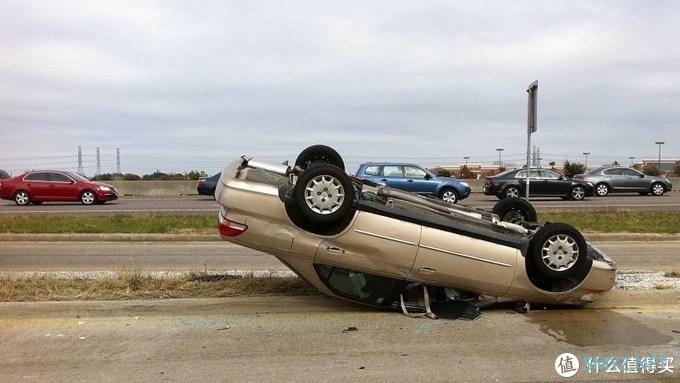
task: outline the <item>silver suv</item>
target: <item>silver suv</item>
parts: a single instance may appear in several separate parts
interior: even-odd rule
[[[646,195],[650,193],[655,196],[660,196],[672,190],[672,183],[666,178],[646,175],[632,168],[611,166],[609,167],[601,167],[573,177],[573,178],[590,182],[595,186],[595,194],[598,196],[605,196],[610,193],[623,192],[637,192],[641,195]]]

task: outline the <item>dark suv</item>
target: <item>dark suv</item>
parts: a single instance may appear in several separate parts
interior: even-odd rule
[[[573,177],[576,179],[591,182],[595,187],[596,196],[605,196],[610,193],[625,192],[637,192],[641,195],[646,195],[650,193],[656,196],[660,196],[672,190],[672,183],[665,177],[648,176],[634,169],[625,167],[613,167],[601,167]]]

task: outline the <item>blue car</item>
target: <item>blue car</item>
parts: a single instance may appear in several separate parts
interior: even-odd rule
[[[370,162],[361,164],[356,174],[356,177],[410,192],[425,195],[434,196],[441,199],[446,202],[454,204],[463,199],[467,198],[471,191],[468,183],[460,181],[454,178],[436,176],[429,171],[415,164],[405,163],[382,163]]]

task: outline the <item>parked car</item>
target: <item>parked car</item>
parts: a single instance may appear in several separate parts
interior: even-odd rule
[[[198,195],[209,195],[214,196],[216,187],[220,177],[222,173],[218,173],[210,177],[203,177],[198,179],[197,189]]]
[[[431,301],[452,302],[464,295],[477,300],[481,294],[528,302],[582,304],[594,299],[613,287],[616,265],[606,255],[586,242],[578,230],[567,224],[551,223],[541,227],[533,222],[520,221],[516,224],[500,220],[499,215],[487,211],[451,204],[347,175],[339,162],[308,161],[304,156],[298,157],[294,166],[269,164],[244,156],[224,168],[215,196],[221,206],[218,216],[218,229],[224,240],[271,254],[325,294],[367,305],[406,311],[403,296],[417,285],[423,292],[425,311]],[[522,209],[530,204],[521,198],[499,200],[495,210]],[[336,153],[332,148],[323,147],[330,153]]]
[[[655,196],[662,196],[664,193],[672,190],[672,183],[666,177],[648,176],[632,168],[613,166],[602,167],[574,176],[574,179],[589,182],[593,184],[595,188],[595,192],[597,196],[605,196],[610,193],[629,192],[636,192],[642,195],[646,195],[651,194]]]
[[[84,177],[72,172],[45,170],[27,172],[7,180],[1,180],[0,185],[0,198],[15,201],[17,205],[25,206],[31,203],[38,205],[44,202],[55,201],[79,201],[85,205],[102,204],[108,201],[116,200],[118,196],[117,190],[109,184],[91,181]]]
[[[9,174],[5,171],[0,169],[0,180],[4,179],[8,179],[11,178]]]
[[[434,196],[448,203],[454,204],[463,199],[467,198],[471,191],[469,184],[451,177],[440,177],[435,175],[428,170],[421,167],[419,165],[407,163],[384,163],[370,162],[361,164],[356,174],[356,177],[385,185],[417,194]]]
[[[585,180],[571,179],[554,171],[546,169],[529,169],[530,183],[530,196],[559,196],[566,200],[570,199],[579,201],[584,199],[587,196],[593,195],[594,191],[593,184]],[[517,198],[525,195],[526,185],[526,169],[516,169],[506,171],[495,176],[486,178],[483,188],[484,195],[493,195],[500,199],[505,198]]]

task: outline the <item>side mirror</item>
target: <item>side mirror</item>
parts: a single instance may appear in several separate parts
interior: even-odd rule
[[[560,175],[560,180],[568,180],[568,177],[567,177],[563,175],[561,177]]]
[[[433,178],[432,177],[430,174],[426,174],[424,177],[425,180],[429,180]]]
[[[645,174],[640,174],[639,176],[640,178],[644,178],[645,176]]]

